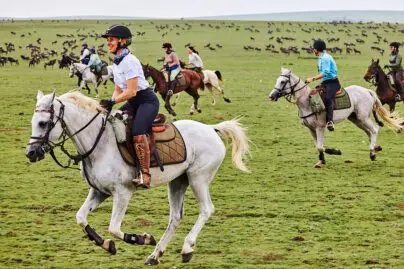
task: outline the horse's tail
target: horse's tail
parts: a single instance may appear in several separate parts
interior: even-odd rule
[[[387,127],[396,132],[401,132],[404,128],[404,126],[402,126],[404,122],[404,118],[400,118],[397,112],[392,113],[388,112],[383,106],[377,95],[374,91],[370,90],[369,91],[370,93],[373,97],[375,101],[373,109],[386,123]]]
[[[215,131],[219,133],[221,137],[227,140],[230,139],[232,144],[232,160],[233,166],[240,170],[245,172],[249,172],[249,170],[245,164],[243,159],[244,159],[246,155],[250,153],[249,150],[249,140],[246,134],[246,128],[244,128],[240,122],[239,123],[240,118],[236,118],[229,121],[225,121],[218,124],[212,126],[215,130]]]
[[[220,81],[223,82],[223,78],[219,70],[218,70],[214,71],[214,72]]]

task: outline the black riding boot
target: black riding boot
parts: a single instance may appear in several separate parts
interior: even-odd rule
[[[174,81],[169,81],[168,86],[168,90],[167,95],[172,96],[174,93],[175,88],[176,84],[176,83],[175,79]]]
[[[397,85],[395,85],[396,91],[395,101],[400,102],[398,101],[402,101],[401,97],[402,91],[402,87],[401,83],[399,83],[398,81],[394,83]]]

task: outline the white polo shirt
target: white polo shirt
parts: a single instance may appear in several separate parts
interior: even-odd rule
[[[203,63],[199,55],[193,52],[192,53],[188,55],[189,61],[189,63],[193,65],[193,67],[196,67],[203,68]]]
[[[113,65],[113,69],[114,83],[125,92],[127,88],[127,80],[138,77],[138,91],[144,90],[150,87],[149,82],[145,79],[142,67],[140,61],[132,54],[128,54],[118,65],[114,63]]]

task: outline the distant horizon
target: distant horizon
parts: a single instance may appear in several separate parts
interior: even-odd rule
[[[398,22],[400,23],[404,22],[404,10],[346,10],[343,9],[339,10],[326,10],[304,11],[278,12],[265,13],[233,14],[208,16],[188,17],[174,17],[170,18],[164,17],[114,16],[116,15],[76,15],[60,16],[30,17],[0,17],[0,20],[63,20],[67,19],[82,20],[118,20],[122,19],[133,20],[179,20],[183,19],[188,20],[264,20],[274,20],[269,17],[272,16],[281,20],[291,21],[292,20],[296,21],[299,17],[304,21],[328,21],[343,20],[357,22],[361,21],[365,22],[370,21]],[[380,12],[387,14],[401,15],[403,16],[397,16],[397,21],[393,20],[389,20],[389,18],[366,18],[348,18],[353,13],[359,13],[364,13],[362,14]],[[312,18],[313,20],[304,16],[309,14],[318,15]],[[298,18],[288,18],[283,16],[288,15],[296,16]],[[320,16],[325,13],[327,16]],[[333,14],[335,16],[328,17]],[[344,19],[340,17],[344,15]],[[347,13],[345,15],[340,13]]]

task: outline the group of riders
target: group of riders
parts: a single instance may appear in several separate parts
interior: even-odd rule
[[[144,75],[140,61],[129,51],[128,47],[132,41],[131,31],[125,26],[116,24],[109,27],[102,36],[107,39],[107,45],[110,53],[114,54],[113,65],[113,73],[115,88],[111,98],[100,101],[100,105],[109,112],[115,104],[126,102],[120,109],[132,111],[133,115],[133,127],[132,132],[134,148],[139,161],[141,172],[138,178],[133,179],[133,183],[138,187],[145,188],[150,188],[150,150],[147,135],[151,131],[153,122],[159,110],[159,101]],[[341,87],[338,77],[338,69],[333,57],[327,53],[325,41],[321,40],[316,40],[313,45],[315,54],[318,58],[318,74],[305,80],[306,84],[316,80],[320,80],[325,89],[326,125],[329,131],[334,131],[333,112],[333,101],[337,92]],[[162,47],[165,51],[164,63],[163,68],[168,74],[168,86],[169,94],[174,93],[176,76],[180,73],[181,69],[180,61],[171,44],[165,42]],[[384,67],[389,67],[394,74],[396,89],[396,100],[400,100],[402,73],[402,59],[399,53],[399,43],[394,42],[390,44],[390,64]],[[88,49],[87,43],[83,43],[81,61],[88,59],[87,64],[95,69],[99,66],[101,61],[93,49]],[[203,62],[194,47],[188,46],[189,67],[198,72],[203,71]]]

